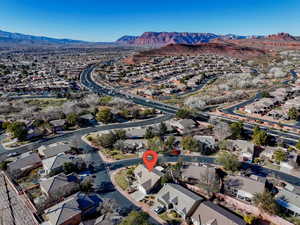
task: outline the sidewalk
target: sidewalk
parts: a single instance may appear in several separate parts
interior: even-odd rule
[[[121,168],[119,169],[114,171],[110,173],[110,177],[113,184],[118,191],[130,201],[135,205],[139,207],[145,212],[147,213],[158,222],[161,224],[166,225],[167,225],[166,221],[162,220],[158,215],[151,210],[149,206],[143,203],[139,202],[138,202],[131,197],[128,193],[120,188],[116,183],[115,179],[115,175],[120,171],[124,169],[125,168]]]

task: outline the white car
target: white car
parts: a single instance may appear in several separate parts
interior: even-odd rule
[[[18,155],[18,153],[16,152],[11,152],[13,153],[9,153],[8,152],[7,157],[13,157]]]

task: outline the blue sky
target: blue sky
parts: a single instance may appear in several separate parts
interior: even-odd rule
[[[171,1],[167,0],[138,0],[117,0],[111,1],[93,0],[1,0],[0,15],[0,29],[8,31],[62,38],[68,38],[93,41],[113,41],[124,35],[139,35],[145,31],[175,31],[198,32],[210,32],[220,34],[232,33],[249,35],[252,34],[267,34],[281,32],[288,32],[294,35],[300,35],[300,0],[195,0],[181,1],[175,0]]]

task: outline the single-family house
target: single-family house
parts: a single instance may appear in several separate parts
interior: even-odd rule
[[[292,216],[300,216],[300,195],[297,193],[285,189],[281,189],[275,197],[276,201],[286,212]]]
[[[59,131],[63,131],[65,128],[66,124],[66,120],[62,119],[58,119],[60,120],[53,120],[48,123],[52,126],[52,131],[55,133]]]
[[[126,139],[125,141],[121,140],[123,144],[125,149],[129,151],[136,152],[134,151],[139,151],[145,149],[145,148],[147,144],[147,140],[145,139]]]
[[[90,113],[89,114],[85,114],[80,116],[79,119],[82,124],[89,125],[95,125],[97,122],[94,116]]]
[[[36,153],[32,153],[27,156],[20,158],[15,161],[8,164],[8,168],[7,171],[14,177],[18,178],[24,176],[29,172],[34,169],[40,167],[42,164],[42,162],[38,154]]]
[[[192,213],[191,220],[193,225],[246,225],[247,223],[240,217],[226,209],[218,205],[217,205],[210,201],[203,201],[197,208],[193,214]]]
[[[75,174],[66,175],[62,173],[57,175],[40,181],[40,187],[42,192],[48,197],[58,199],[58,198],[67,196],[73,193],[78,190],[79,190],[79,180]]]
[[[138,190],[142,192],[144,194],[148,194],[152,191],[159,187],[161,178],[164,174],[158,170],[154,168],[152,171],[149,171],[144,165],[140,164],[134,171],[134,174],[137,180],[137,186]]]
[[[45,216],[48,221],[51,225],[79,225],[81,221],[83,216],[88,216],[97,212],[103,201],[98,194],[89,194],[77,193],[64,201],[52,207],[45,210]]]
[[[126,136],[129,138],[143,138],[145,136],[147,128],[143,127],[134,127],[132,128],[127,128],[126,131]]]
[[[289,173],[293,170],[299,167],[299,161],[300,159],[298,153],[295,151],[291,151],[293,152],[289,152],[288,155],[287,159],[284,161],[280,162],[280,169],[282,172]]]
[[[42,136],[44,134],[44,130],[40,128],[34,127],[35,128],[28,129],[27,136],[27,137],[25,138],[30,139]]]
[[[43,145],[38,148],[38,153],[42,156],[46,158],[52,157],[61,153],[64,153],[71,150],[70,144],[65,142],[57,142],[59,143],[54,143],[47,146],[45,146]]]
[[[216,141],[216,139],[212,136],[206,136],[196,135],[192,137],[199,142],[201,146],[202,149],[207,150],[215,150],[217,146]]]
[[[78,158],[72,155],[61,153],[57,155],[46,159],[42,160],[43,167],[45,175],[53,174],[57,173],[62,172],[64,164],[67,163],[72,163],[77,164],[81,161]]]
[[[169,121],[169,124],[173,127],[180,133],[185,133],[189,132],[189,131],[197,126],[197,125],[194,120],[190,119],[181,119],[177,120],[173,119]]]
[[[239,156],[240,160],[245,161],[252,162],[252,161],[256,155],[255,148],[254,144],[251,142],[243,140],[228,140],[228,146],[229,150],[233,151],[237,151]]]
[[[227,194],[236,198],[244,201],[251,202],[253,198],[256,193],[261,193],[265,191],[266,181],[267,180],[260,180],[242,176],[229,176],[225,178],[224,183],[224,188],[225,194]]]
[[[208,165],[202,166],[193,165],[189,164],[191,165],[183,165],[181,169],[181,175],[183,180],[189,183],[201,183],[208,184],[216,181],[217,178],[218,180],[218,176],[216,172],[216,168],[211,166],[206,166]]]
[[[203,200],[204,199],[200,196],[177,184],[166,183],[158,193],[156,198],[157,202],[161,204],[168,209],[172,209],[174,210],[184,218],[186,218],[192,215],[192,214]]]

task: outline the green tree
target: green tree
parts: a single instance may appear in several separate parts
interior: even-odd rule
[[[300,149],[300,138],[295,146],[299,151]]]
[[[234,154],[227,152],[221,152],[218,156],[216,160],[217,162],[218,163],[223,166],[225,170],[231,171],[234,172],[238,170],[241,164],[240,163],[238,160],[237,156],[234,155]]]
[[[8,128],[11,123],[8,121],[4,121],[2,124],[2,129],[7,130],[5,129],[9,129]]]
[[[128,216],[124,218],[120,225],[152,225],[152,224],[148,222],[149,216],[147,213],[139,211],[139,212],[134,210],[130,212]]]
[[[112,101],[112,97],[110,96],[103,96],[105,97],[101,97],[99,100],[99,103],[102,105],[106,105]]]
[[[282,151],[284,150],[279,149],[275,151],[274,154],[274,158],[277,163],[279,163],[286,160],[287,159],[287,155],[286,152]]]
[[[165,175],[162,176],[160,181],[161,185],[162,186],[167,183],[171,182],[172,180],[169,176],[165,174]]]
[[[150,139],[154,137],[155,135],[153,129],[154,128],[150,126],[148,127],[147,128],[145,134],[145,138],[148,139]]]
[[[242,122],[235,122],[231,124],[230,123],[230,127],[232,134],[232,138],[237,139],[242,139],[244,135],[244,126]]]
[[[162,136],[166,134],[168,130],[168,129],[165,123],[161,122],[159,126],[159,135]]]
[[[2,161],[0,164],[0,170],[4,170],[3,171],[7,170],[8,164],[11,162],[9,161]]]
[[[150,139],[147,140],[147,146],[148,148],[157,152],[163,152],[164,150],[164,143],[162,139],[160,137],[156,136],[157,137],[154,137]]]
[[[175,137],[173,136],[169,136],[165,142],[165,146],[166,150],[171,150],[173,148],[175,141]]]
[[[113,118],[113,114],[112,114],[110,109],[108,108],[104,108],[100,110],[96,115],[96,116],[97,121],[104,122],[102,123],[107,123],[112,122]]]
[[[288,110],[288,115],[290,119],[294,120],[298,120],[299,114],[296,108],[294,107],[293,107]]]
[[[27,130],[26,125],[22,122],[14,122],[10,124],[9,125],[7,129],[13,136],[15,138],[16,138],[21,141],[25,140],[27,136],[28,131]]]
[[[253,131],[253,134],[252,139],[254,143],[255,144],[261,146],[261,145],[265,145],[267,144],[268,136],[266,131],[262,130],[258,127],[255,127]]]
[[[227,140],[223,140],[218,142],[218,146],[220,150],[226,150],[228,145],[228,141]]]
[[[80,191],[85,193],[89,193],[93,191],[93,185],[91,181],[89,180],[85,181],[83,181],[80,185]]]
[[[270,92],[264,91],[261,93],[261,96],[264,98],[269,98],[272,96],[268,93]]]
[[[122,140],[126,139],[127,135],[126,137],[126,130],[117,130],[114,132],[117,140]]]
[[[115,143],[117,140],[115,134],[112,132],[111,132],[107,134],[101,134],[103,135],[99,136],[98,141],[99,141],[101,146],[105,148],[112,148]]]
[[[200,151],[200,145],[198,141],[196,140],[191,136],[187,136],[183,137],[181,141],[181,145],[184,150],[195,151],[195,152]]]
[[[192,115],[191,114],[190,110],[189,110],[185,108],[181,108],[183,109],[179,109],[176,113],[176,117],[179,118],[183,119],[188,118]]]
[[[254,205],[258,207],[261,211],[267,213],[271,215],[277,214],[279,212],[279,208],[273,196],[270,192],[264,191],[266,192],[260,193],[256,193],[254,196],[253,201]]]
[[[69,174],[73,172],[76,172],[77,171],[77,167],[74,163],[70,162],[67,162],[63,164],[63,170],[65,174]]]
[[[66,119],[69,126],[75,126],[77,123],[79,118],[77,114],[73,112],[68,114],[67,113]]]

